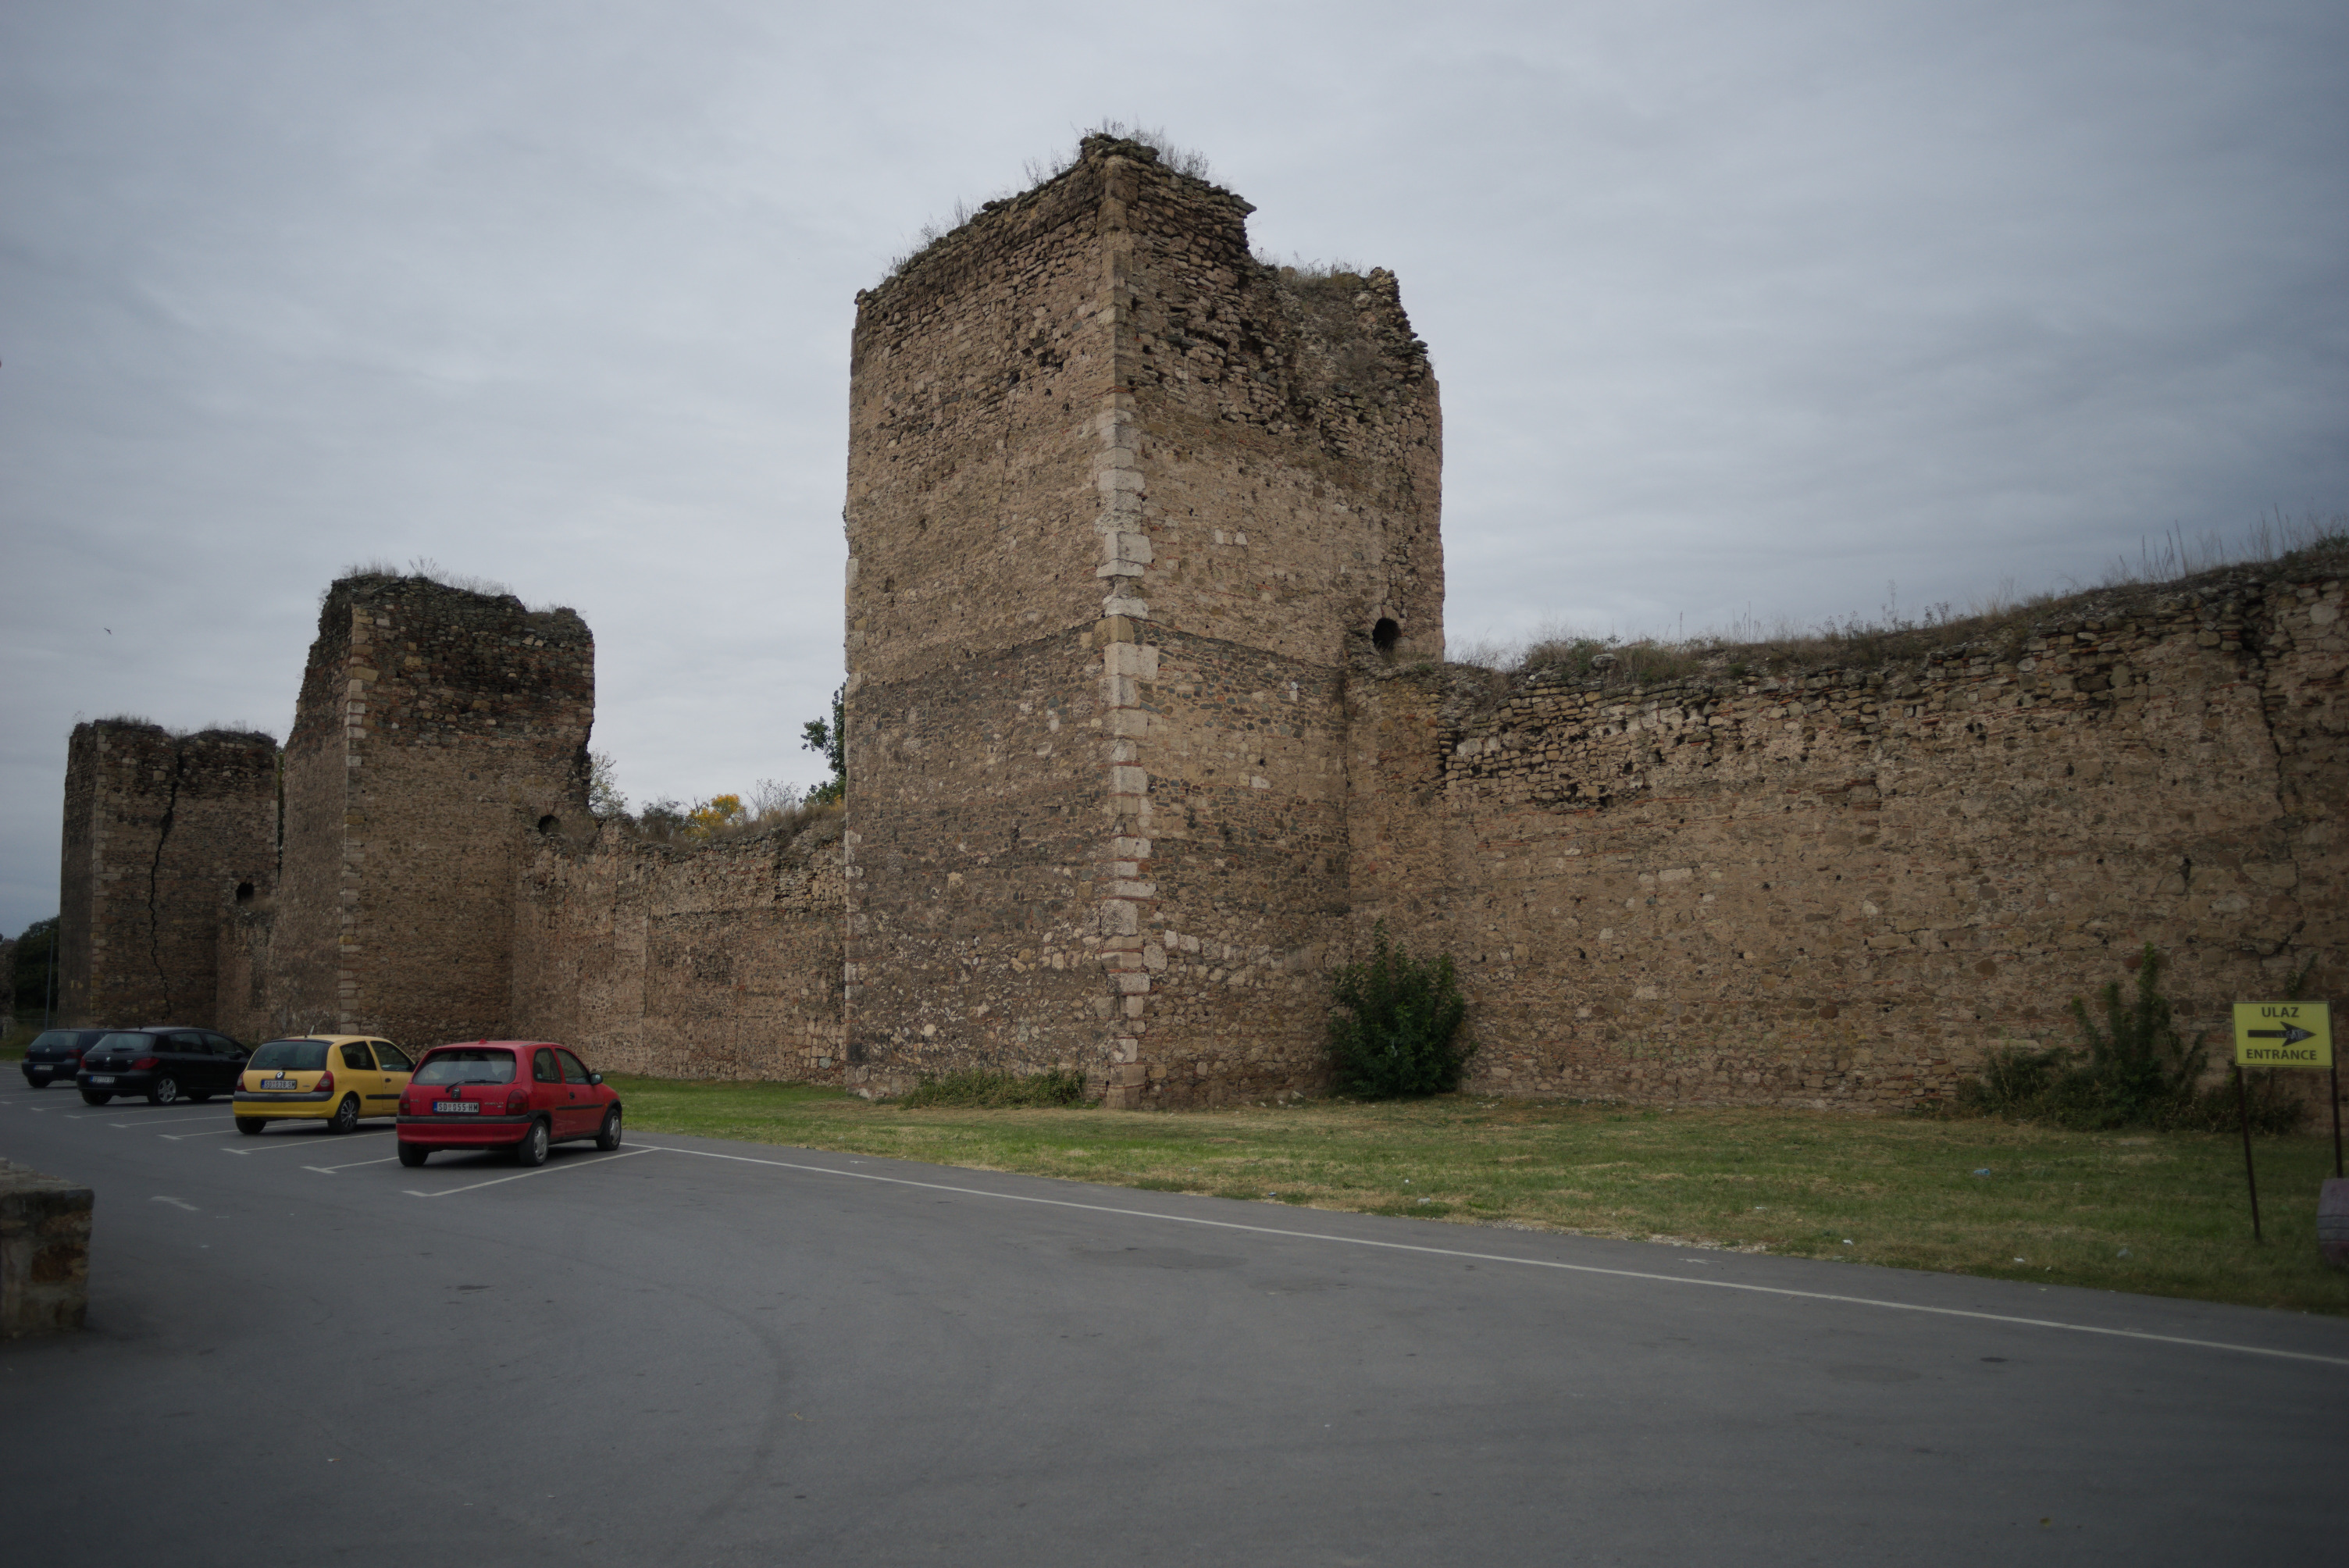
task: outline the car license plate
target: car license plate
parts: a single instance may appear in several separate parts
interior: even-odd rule
[[[442,1100],[435,1103],[434,1109],[437,1114],[478,1114],[480,1110],[480,1102],[459,1100]]]
[[[264,1089],[275,1091],[282,1090],[298,1090],[298,1081],[285,1077],[263,1080],[259,1087]]]
[[[116,1080],[112,1076],[92,1074],[89,1080],[94,1084],[111,1084]]]

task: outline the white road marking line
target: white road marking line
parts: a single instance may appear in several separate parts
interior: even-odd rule
[[[1464,1250],[1311,1233],[1199,1217],[1159,1213],[1075,1201],[998,1192],[872,1173],[667,1146],[638,1145],[637,1151],[664,1151],[1015,1202],[1277,1236],[1538,1268],[1873,1307],[2254,1355],[2349,1367],[2349,1358],[2141,1331],[1744,1283],[1479,1253]]]
[[[202,1212],[195,1205],[190,1204],[175,1197],[157,1195],[150,1201],[169,1204],[190,1212]]]
[[[326,1144],[336,1136],[320,1131],[295,1138],[278,1139],[260,1147],[241,1147],[226,1149],[220,1151],[241,1155],[305,1148],[314,1144]]]
[[[231,1126],[212,1129],[205,1131],[176,1135],[158,1135],[165,1140],[181,1140],[188,1139],[224,1135],[238,1130]]]
[[[656,1150],[649,1146],[624,1150],[613,1154],[566,1161],[561,1165],[551,1164],[505,1176],[457,1188],[429,1192],[408,1190],[407,1195],[428,1199],[464,1192],[535,1176],[549,1174],[561,1171],[584,1169]]]
[[[324,1173],[334,1173],[341,1170],[355,1168],[368,1165],[391,1162],[397,1155],[375,1160],[352,1162],[333,1167],[304,1166],[305,1170]]]
[[[110,1126],[129,1128],[148,1127],[195,1121],[216,1120],[221,1113],[213,1112],[204,1116],[184,1116],[144,1118],[130,1123],[109,1123]]]

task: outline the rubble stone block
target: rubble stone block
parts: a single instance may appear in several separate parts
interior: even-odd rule
[[[88,1248],[94,1197],[90,1189],[0,1159],[0,1338],[80,1330],[87,1314]]]

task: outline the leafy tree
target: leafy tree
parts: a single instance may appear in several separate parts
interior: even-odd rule
[[[10,977],[16,1013],[23,1017],[37,1020],[49,998],[51,956],[57,939],[58,917],[54,916],[31,923],[17,938]]]
[[[1457,1087],[1475,1045],[1459,1043],[1466,1009],[1449,954],[1423,962],[1391,942],[1382,921],[1375,928],[1373,952],[1368,959],[1340,967],[1331,977],[1332,1011],[1328,1027],[1334,1076],[1340,1089],[1373,1099],[1444,1093]]]
[[[832,771],[831,779],[811,790],[806,798],[811,804],[828,804],[840,800],[844,790],[845,776],[844,733],[844,685],[832,695],[830,721],[819,717],[803,725],[803,748],[823,754]]]
[[[686,816],[686,832],[695,840],[707,840],[728,829],[743,823],[748,814],[740,796],[726,793],[698,802]]]
[[[688,809],[673,798],[663,798],[647,803],[634,817],[637,833],[642,836],[667,842],[685,833],[688,825]]]
[[[607,752],[594,752],[589,755],[588,802],[590,812],[600,820],[627,815],[628,802],[616,785],[616,762]]]

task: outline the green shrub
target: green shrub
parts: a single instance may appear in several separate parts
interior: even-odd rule
[[[2070,1007],[2083,1040],[2082,1047],[2014,1047],[1989,1052],[1980,1077],[1962,1082],[1956,1090],[1959,1103],[1983,1113],[2037,1119],[2086,1131],[2132,1127],[2221,1130],[2234,1128],[2240,1116],[2232,1082],[2199,1087],[2208,1058],[2203,1037],[2188,1043],[2176,1029],[2170,1004],[2158,989],[2165,961],[2149,943],[2141,954],[2135,996],[2125,1001],[2119,982],[2107,982],[2101,997],[2102,1025],[2076,996]],[[2246,1082],[2248,1108],[2255,1131],[2289,1132],[2301,1118],[2301,1105],[2278,1085],[2272,1072]]]
[[[1368,959],[1340,967],[1331,977],[1332,1011],[1328,1028],[1335,1084],[1341,1090],[1373,1099],[1437,1094],[1456,1088],[1474,1046],[1459,1041],[1466,1009],[1449,954],[1423,962],[1390,942],[1382,922],[1375,929],[1373,952]]]
[[[1086,1105],[1084,1075],[1075,1070],[1050,1070],[1024,1076],[1008,1072],[973,1068],[957,1070],[936,1078],[923,1076],[915,1088],[896,1099],[896,1105],[906,1108],[969,1107],[996,1109],[1074,1107]]]

